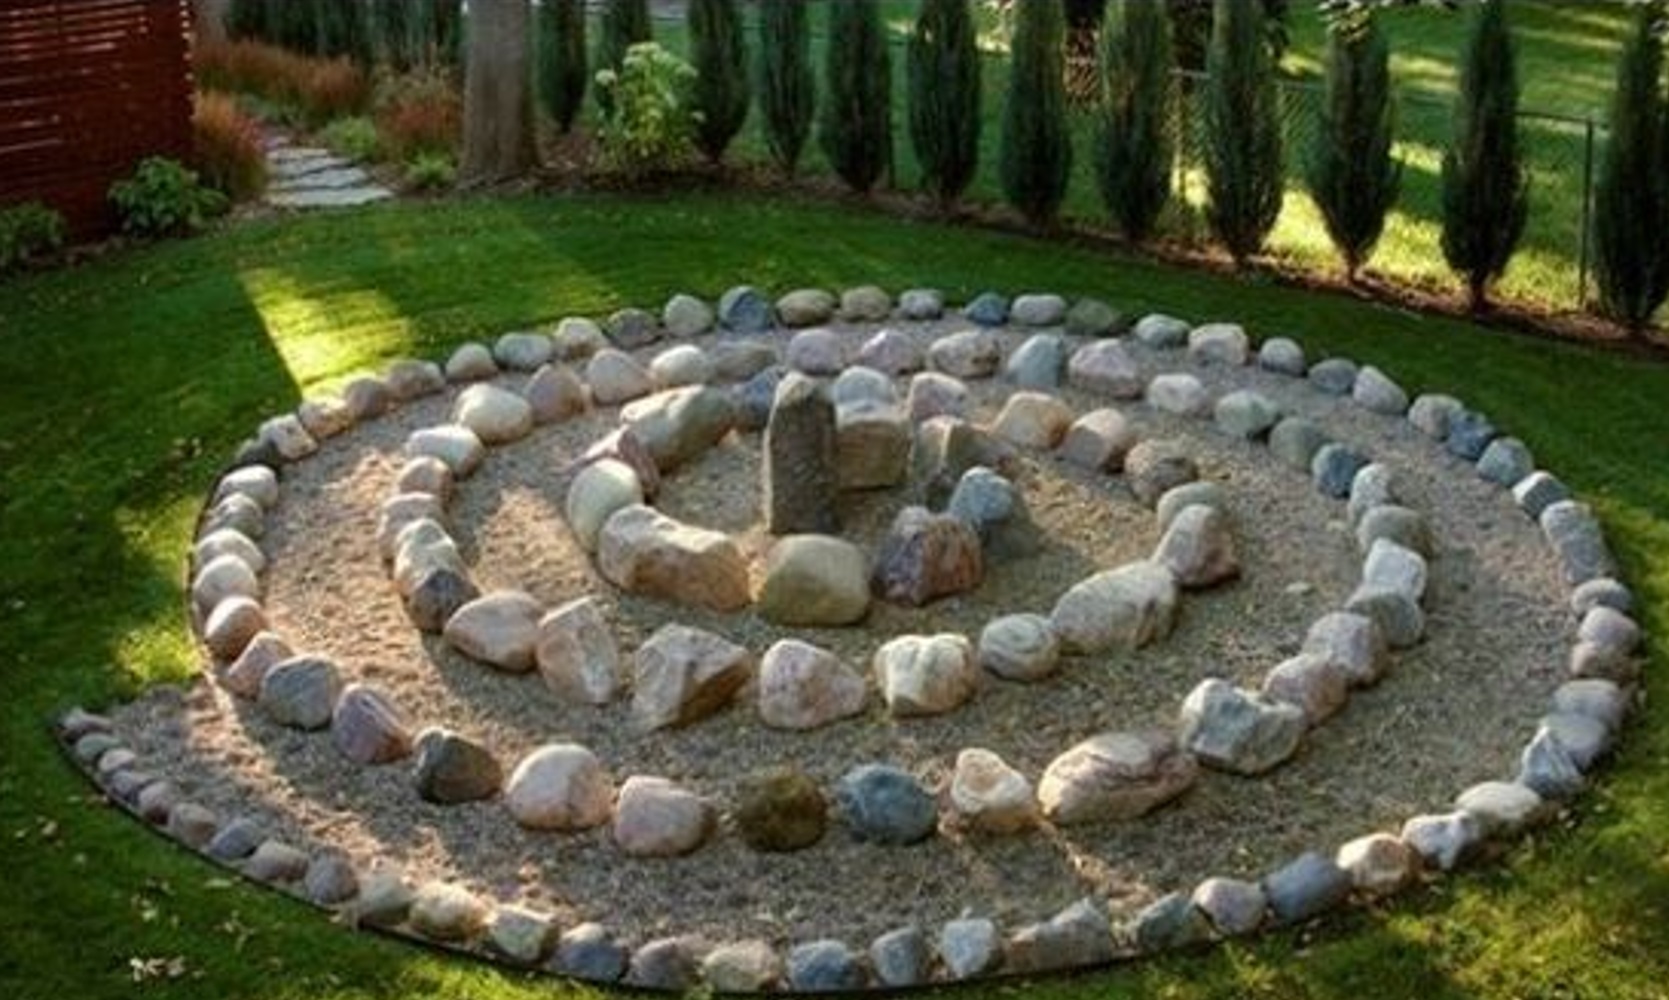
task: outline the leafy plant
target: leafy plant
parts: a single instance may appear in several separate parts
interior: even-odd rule
[[[854,190],[863,193],[872,189],[891,161],[891,64],[889,46],[877,0],[845,0],[830,7],[826,71],[826,97],[821,106],[819,141],[835,172]]]
[[[1367,16],[1347,28],[1329,31],[1323,101],[1306,173],[1309,188],[1322,214],[1330,238],[1344,259],[1348,276],[1352,282],[1382,235],[1386,216],[1400,192],[1401,167],[1392,157],[1394,115],[1388,65],[1390,52],[1374,17]]]
[[[1098,134],[1097,178],[1105,205],[1126,237],[1138,243],[1149,238],[1170,195],[1176,144],[1171,119],[1174,97],[1170,30],[1162,0],[1127,0],[1109,6],[1102,32],[1101,72],[1103,97]]]
[[[816,100],[815,78],[811,66],[810,33],[806,0],[762,0],[760,25],[759,98],[765,121],[766,138],[773,157],[784,173],[793,176],[810,131]]]
[[[698,115],[692,100],[697,72],[691,65],[652,41],[632,45],[627,51],[620,70],[600,69],[596,76],[600,96],[606,95],[610,111],[599,124],[598,139],[604,162],[609,167],[635,177],[675,170],[687,164],[695,150]]]
[[[977,171],[981,125],[981,59],[969,0],[924,0],[907,48],[910,137],[928,189],[948,208],[966,189]]]
[[[689,0],[687,14],[692,60],[697,73],[694,95],[696,109],[700,115],[697,126],[697,144],[710,161],[718,162],[746,119],[750,103],[746,51],[741,17],[734,0]]]
[[[564,135],[571,130],[581,108],[588,83],[585,13],[582,0],[545,0],[536,11],[537,73],[537,92],[542,107]]]
[[[0,274],[8,273],[62,247],[65,234],[64,220],[61,214],[41,203],[32,201],[0,209]]]
[[[319,133],[319,141],[326,147],[350,159],[363,162],[373,161],[379,158],[381,142],[376,123],[368,116],[351,116],[334,120]]]
[[[1000,164],[1002,185],[1007,200],[1034,225],[1050,225],[1056,218],[1070,178],[1072,150],[1066,119],[1066,97],[1063,75],[1064,18],[1060,2],[1033,2],[1020,3],[1014,37],[1009,89],[1003,111]]]
[[[1265,16],[1261,6],[1237,0],[1216,0],[1204,95],[1206,116],[1205,160],[1209,191],[1208,220],[1217,238],[1240,266],[1261,250],[1278,217],[1284,193],[1283,149],[1276,78],[1269,50],[1262,42]]]
[[[162,237],[199,231],[213,217],[225,212],[229,205],[227,197],[218,191],[203,185],[197,173],[170,158],[153,156],[141,161],[133,175],[112,185],[109,196],[123,218],[123,231],[139,237]]]
[[[253,117],[245,113],[231,97],[219,93],[205,92],[196,96],[193,116],[194,160],[206,183],[235,201],[245,201],[257,197],[265,188],[267,175],[265,151],[259,126]]]
[[[450,189],[456,184],[456,164],[450,155],[432,152],[422,152],[414,156],[406,165],[404,173],[405,186],[413,192],[432,192]]]

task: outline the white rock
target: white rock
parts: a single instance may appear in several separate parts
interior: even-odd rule
[[[1337,852],[1335,864],[1350,875],[1353,887],[1358,891],[1371,896],[1383,896],[1397,892],[1412,882],[1418,872],[1419,862],[1413,850],[1405,842],[1389,834],[1375,833],[1358,838],[1343,845]]]
[[[1156,563],[1142,562],[1099,573],[1075,585],[1058,601],[1051,615],[1051,625],[1065,651],[1092,654],[1115,649],[1131,651],[1168,636],[1173,626],[1178,599],[1177,582],[1168,569]]]
[[[1048,618],[1033,614],[1015,614],[997,618],[988,623],[981,632],[978,650],[979,663],[984,669],[1004,679],[1025,682],[1037,681],[1052,675],[1058,668],[1060,645]]]
[[[1333,612],[1324,616],[1312,625],[1302,646],[1302,653],[1317,655],[1327,660],[1353,687],[1371,686],[1382,677],[1386,667],[1388,647],[1382,632],[1372,618],[1347,612]]]
[[[404,448],[409,458],[432,457],[442,461],[457,479],[466,479],[479,467],[485,456],[485,448],[479,437],[468,428],[456,425],[444,425],[418,430],[409,437]]]
[[[875,653],[873,665],[883,698],[890,713],[896,717],[935,715],[954,710],[973,696],[978,686],[978,673],[972,648],[965,637],[951,633],[932,636],[903,636],[887,642]]]
[[[1044,393],[1023,391],[1011,394],[990,429],[993,434],[1018,446],[1047,449],[1052,449],[1063,439],[1072,425],[1076,415],[1070,406],[1053,396]]]
[[[1068,363],[1068,380],[1070,384],[1085,391],[1105,395],[1114,399],[1132,400],[1142,398],[1146,389],[1146,381],[1139,366],[1126,347],[1119,340],[1102,340],[1087,344],[1074,353]]]
[[[1081,742],[1060,755],[1048,766],[1038,787],[1038,799],[1045,816],[1059,826],[1095,822],[1120,822],[1138,818],[1183,794],[1198,778],[1198,765],[1190,754],[1179,749],[1169,733],[1106,733]]]
[[[1424,601],[1428,581],[1428,571],[1425,559],[1417,553],[1389,539],[1381,538],[1374,541],[1364,565],[1362,582],[1364,586],[1402,593],[1417,602]]]
[[[446,623],[443,634],[447,642],[464,655],[503,671],[522,674],[533,669],[543,607],[530,595],[517,591],[501,591],[478,598],[462,606]]]
[[[950,800],[957,822],[968,829],[995,834],[1015,833],[1033,827],[1037,820],[1037,805],[1031,782],[992,751],[976,748],[962,750],[958,755],[950,788]]]
[[[294,462],[316,453],[319,445],[294,414],[287,414],[269,419],[261,425],[258,434],[259,439],[272,446],[285,461]]]
[[[993,331],[985,329],[969,329],[938,338],[929,348],[927,356],[929,366],[935,370],[958,379],[981,379],[994,375],[1002,360],[1001,343]]]
[[[1137,434],[1120,412],[1109,407],[1089,412],[1078,419],[1069,430],[1058,451],[1062,459],[1080,467],[1099,472],[1116,472],[1122,469],[1125,458],[1138,442]]]
[[[265,509],[272,509],[280,500],[280,485],[275,471],[263,465],[242,467],[226,473],[218,482],[210,503],[218,503],[233,494],[240,494],[249,498]]]
[[[791,730],[810,730],[862,713],[867,695],[864,678],[831,652],[796,639],[783,639],[769,648],[761,661],[758,685],[758,710],[762,722],[773,728]]]
[[[614,348],[604,348],[591,356],[586,365],[585,379],[590,386],[593,397],[599,405],[610,406],[622,404],[648,395],[656,389],[655,381],[651,373],[629,355]]]
[[[1444,871],[1452,870],[1468,857],[1484,838],[1483,827],[1478,818],[1467,812],[1454,812],[1449,814],[1416,816],[1405,822],[1400,836],[1421,858],[1427,866]]]
[[[447,380],[453,382],[478,381],[492,378],[500,372],[489,349],[484,345],[477,343],[466,343],[457,348],[449,358],[444,367]]]
[[[484,444],[491,445],[508,443],[526,436],[533,427],[533,413],[530,404],[518,394],[489,384],[481,383],[466,388],[455,401],[453,412],[454,422],[473,431]]]
[[[1248,361],[1250,349],[1249,339],[1243,328],[1235,324],[1213,323],[1194,328],[1188,335],[1188,355],[1190,360],[1198,364],[1219,365],[1234,367],[1244,366]]]
[[[222,528],[206,534],[199,539],[193,549],[193,564],[199,567],[205,567],[220,556],[230,555],[242,562],[257,575],[264,571],[267,561],[262,549],[247,536],[235,529]]]
[[[607,822],[610,816],[614,793],[613,781],[592,751],[576,744],[565,743],[544,746],[532,752],[515,767],[505,786],[505,804],[517,823],[528,829],[571,831],[589,829]]]
[[[617,511],[645,503],[644,489],[635,471],[625,463],[611,459],[604,459],[585,466],[570,484],[565,506],[566,521],[583,549],[595,553],[603,527]]]
[[[752,660],[748,650],[717,635],[674,622],[661,628],[635,652],[632,715],[642,729],[651,730],[692,724],[726,706],[752,676]]]
[[[226,599],[239,596],[256,599],[260,597],[260,584],[255,572],[241,557],[226,553],[215,558],[202,567],[193,578],[191,590],[194,603],[200,614],[209,611]]]
[[[1146,391],[1146,401],[1150,406],[1163,411],[1185,417],[1201,417],[1210,412],[1212,404],[1210,393],[1196,376],[1186,373],[1166,373],[1156,376],[1148,385]]]
[[[620,685],[619,654],[614,634],[604,617],[599,603],[595,598],[587,596],[569,602],[553,610],[539,621],[535,656],[538,669],[548,688],[565,702],[603,706],[616,698]]]
[[[1456,799],[1455,806],[1457,810],[1470,814],[1478,821],[1484,837],[1499,837],[1515,835],[1528,827],[1544,821],[1551,816],[1553,809],[1534,790],[1515,782],[1490,781],[1478,784],[1466,790]]]
[[[666,389],[707,384],[715,379],[716,372],[712,360],[699,348],[689,343],[669,348],[655,357],[650,364],[649,371],[659,386]]]
[[[671,857],[687,854],[699,848],[711,834],[716,821],[716,811],[708,801],[664,778],[632,776],[622,785],[615,811],[612,833],[615,843],[628,855],[644,857]]]
[[[1352,392],[1353,399],[1360,405],[1373,412],[1391,416],[1402,416],[1409,408],[1409,398],[1405,391],[1378,368],[1370,365],[1360,368]]]

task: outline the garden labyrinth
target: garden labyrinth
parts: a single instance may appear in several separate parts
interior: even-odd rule
[[[118,803],[217,861],[371,926],[591,980],[730,991],[860,989],[1072,968],[1307,919],[1348,901],[1375,898],[1489,855],[1574,797],[1610,748],[1631,702],[1640,634],[1596,520],[1523,446],[1456,399],[1409,395],[1388,374],[1272,337],[1255,346],[1239,326],[1149,316],[1131,324],[1099,302],[988,294],[950,311],[934,291],[794,292],[775,302],[740,287],[713,306],[693,298],[461,348],[444,365],[407,360],[265,423],[208,500],[191,558],[190,617],[209,661],[202,683],[61,723],[66,743]]]

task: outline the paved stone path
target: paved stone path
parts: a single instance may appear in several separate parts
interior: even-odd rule
[[[394,192],[376,183],[366,171],[352,162],[325,149],[290,145],[287,139],[276,137],[270,141],[267,154],[270,182],[264,201],[271,207],[308,210],[357,206],[394,198]]]

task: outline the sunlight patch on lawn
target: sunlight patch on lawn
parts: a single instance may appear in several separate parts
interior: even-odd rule
[[[396,353],[413,338],[412,325],[386,294],[367,288],[318,288],[302,282],[280,269],[262,268],[239,272],[239,278],[266,331],[268,337],[296,385],[305,389],[350,371],[365,355]]]

